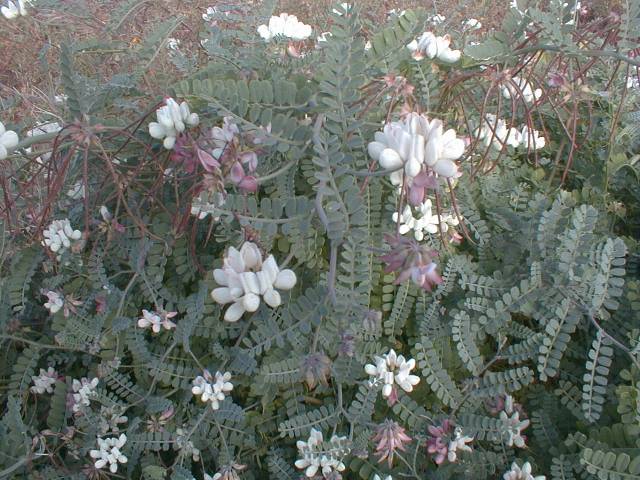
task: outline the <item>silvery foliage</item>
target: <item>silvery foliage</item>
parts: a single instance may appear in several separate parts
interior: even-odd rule
[[[328,32],[317,49],[306,28],[268,7],[222,6],[206,10],[201,41],[210,63],[182,79],[159,71],[155,90],[176,99],[174,103],[146,95],[147,69],[162,54],[178,23],[169,18],[130,52],[119,53],[136,68],[103,84],[74,68],[75,47],[61,45],[61,78],[64,85],[63,129],[45,135],[59,135],[58,151],[40,150],[41,180],[60,191],[45,219],[27,224],[39,212],[18,198],[16,216],[2,221],[1,338],[4,346],[0,471],[19,477],[76,478],[114,473],[125,478],[362,478],[366,480],[397,478],[633,478],[638,476],[639,312],[638,202],[635,97],[602,93],[628,83],[613,50],[603,51],[595,70],[581,70],[591,60],[571,35],[579,15],[575,2],[551,1],[548,10],[517,0],[509,11],[502,32],[483,37],[471,24],[455,27],[437,12],[402,11],[383,24],[369,20],[361,5],[335,5],[328,24],[311,25],[314,32]],[[548,60],[564,49],[579,62],[559,73],[578,72],[591,87],[578,91],[556,79],[560,109],[546,104]],[[237,126],[232,160],[251,158],[252,190],[233,182],[219,130],[225,123]],[[512,75],[522,58],[510,51],[529,37],[531,24],[541,45],[553,46],[532,69]],[[636,0],[615,35],[626,50],[637,47]],[[10,136],[5,160],[21,167],[38,134],[21,144]],[[590,114],[594,125],[573,124],[581,142],[567,140],[566,114],[575,108]],[[396,431],[396,442],[379,443],[384,429]],[[568,165],[568,180],[559,188],[563,166]],[[511,113],[498,108],[506,103],[517,105]],[[58,261],[61,251],[74,262]],[[141,109],[157,118],[140,118]]]

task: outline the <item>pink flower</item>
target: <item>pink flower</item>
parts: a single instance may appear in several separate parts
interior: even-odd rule
[[[431,250],[426,246],[419,243],[412,239],[404,237],[394,237],[387,234],[386,239],[391,247],[391,251],[387,254],[381,257],[387,265],[384,272],[389,273],[395,271],[400,271],[395,283],[400,284],[410,278],[418,286],[427,291],[431,291],[432,287],[442,283],[442,279],[436,270],[437,265],[432,259],[438,255],[436,250]]]
[[[411,205],[417,206],[423,203],[427,189],[436,189],[438,184],[436,176],[432,172],[428,173],[427,174],[424,170],[414,177],[408,190],[408,200]]]
[[[448,455],[448,441],[446,437],[449,435],[452,426],[449,420],[445,419],[440,426],[431,425],[428,427],[428,431],[431,436],[427,441],[427,452],[434,456],[434,460],[437,465],[443,464]]]
[[[392,467],[393,460],[396,450],[405,451],[405,444],[411,442],[412,439],[405,433],[405,429],[400,426],[397,422],[387,419],[384,422],[376,427],[376,433],[372,441],[377,442],[375,455],[379,457],[378,462],[382,462],[386,459],[390,468]]]
[[[212,155],[208,153],[204,150],[197,148],[197,157],[200,163],[205,170],[210,173],[214,172],[219,170],[221,165]]]

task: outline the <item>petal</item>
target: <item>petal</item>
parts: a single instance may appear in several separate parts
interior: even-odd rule
[[[235,322],[239,320],[242,316],[244,314],[245,310],[241,302],[235,302],[227,309],[224,316],[224,320],[230,322]]]
[[[260,302],[260,298],[257,294],[249,293],[243,297],[242,303],[244,308],[247,312],[255,312],[259,308]]]
[[[231,294],[230,288],[226,287],[215,288],[211,293],[211,298],[217,303],[222,305],[233,302],[235,298]]]
[[[399,154],[395,150],[387,148],[380,153],[379,162],[381,166],[385,169],[395,169],[400,167],[403,165],[403,161]]]
[[[0,136],[0,142],[9,150],[15,148],[19,143],[19,139],[17,134],[13,131],[9,130]]]
[[[453,161],[446,159],[441,159],[432,167],[434,171],[439,175],[450,178],[456,176],[458,172],[457,166]]]
[[[281,303],[281,297],[279,293],[274,289],[269,289],[263,296],[264,300],[266,304],[273,308],[277,308]]]
[[[375,161],[379,160],[381,152],[386,148],[386,145],[380,142],[375,141],[369,143],[367,148],[368,152],[372,159],[377,160]]]
[[[274,284],[273,284],[275,288],[284,290],[288,290],[292,289],[295,285],[297,280],[294,272],[290,269],[286,269],[279,272],[275,280]]]
[[[228,286],[227,276],[223,269],[215,269],[213,273],[216,283],[223,286]]]

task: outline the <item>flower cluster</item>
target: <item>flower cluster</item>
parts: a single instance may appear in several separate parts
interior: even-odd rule
[[[397,399],[397,391],[395,387],[396,384],[406,392],[411,392],[414,386],[418,384],[421,379],[417,376],[409,373],[415,368],[416,363],[414,359],[406,360],[403,355],[399,355],[392,349],[386,354],[375,357],[375,364],[367,364],[365,367],[365,372],[374,378],[372,382],[379,382],[383,383],[383,387],[382,391],[383,397],[387,398],[389,404],[393,404]]]
[[[396,422],[388,419],[386,419],[383,423],[377,426],[373,441],[377,442],[375,455],[379,457],[378,461],[382,462],[386,459],[390,469],[392,466],[394,457],[396,450],[405,451],[405,444],[411,442],[411,438],[405,433],[405,429]]]
[[[527,419],[520,420],[520,412],[514,405],[514,398],[507,394],[504,405],[504,410],[499,413],[499,418],[503,423],[507,434],[506,443],[509,447],[515,446],[519,448],[525,448],[526,437],[522,436],[522,431],[528,427],[531,422]]]
[[[120,429],[120,425],[126,423],[129,417],[121,415],[122,411],[122,407],[116,405],[116,406],[109,407],[101,406],[99,430],[104,434],[107,434],[108,432],[119,433]]]
[[[100,449],[90,451],[89,453],[90,457],[96,460],[94,464],[96,469],[101,469],[108,465],[111,473],[116,473],[118,468],[118,463],[127,463],[128,459],[121,451],[127,441],[127,436],[123,433],[119,437],[101,438],[97,438],[98,448]]]
[[[306,442],[302,441],[297,441],[297,446],[299,453],[302,457],[295,462],[295,466],[300,469],[304,469],[306,477],[314,477],[317,473],[319,469],[325,479],[329,479],[342,478],[334,474],[344,471],[346,467],[342,459],[349,451],[347,437],[341,437],[334,434],[327,443],[323,442],[323,433],[311,427],[310,436]]]
[[[237,463],[222,466],[218,472],[212,476],[205,473],[204,476],[204,480],[240,480],[239,472],[245,469],[246,465],[237,464]]]
[[[216,371],[214,378],[208,370],[204,370],[204,375],[196,377],[193,381],[192,394],[200,396],[200,400],[204,402],[210,402],[213,410],[218,410],[220,407],[220,402],[224,401],[227,393],[233,390],[233,384],[230,382],[231,376],[230,372],[221,373]]]
[[[435,250],[431,250],[425,245],[421,245],[414,240],[402,236],[396,237],[387,235],[386,239],[391,248],[389,253],[381,257],[386,264],[385,273],[390,273],[394,271],[400,271],[395,283],[400,284],[410,278],[417,285],[421,288],[427,291],[431,291],[432,287],[442,283],[442,279],[436,270],[437,265],[433,260],[439,254]]]
[[[26,7],[31,4],[31,0],[8,0],[7,5],[0,8],[0,11],[5,18],[10,20],[16,18],[20,16],[27,16],[28,13]],[[0,152],[0,160],[2,158]]]
[[[83,406],[90,406],[90,399],[94,394],[99,382],[99,378],[94,378],[90,380],[84,377],[80,380],[74,379],[72,383],[72,389],[74,393],[72,395],[72,411],[75,413],[79,412]]]
[[[54,220],[43,232],[44,239],[41,245],[48,247],[52,252],[57,254],[57,258],[60,259],[63,253],[69,249],[81,245],[82,232],[78,230],[74,230],[71,225],[69,219]]]
[[[451,39],[450,35],[437,36],[431,32],[425,32],[416,40],[414,40],[406,46],[412,53],[413,59],[420,60],[426,57],[430,59],[437,59],[446,63],[456,63],[461,57],[461,50],[452,50],[450,47]]]
[[[53,393],[53,388],[52,388],[56,381],[58,374],[53,367],[49,367],[46,371],[41,368],[38,376],[33,376],[31,377],[34,384],[29,390],[33,393],[39,394],[48,393]]]
[[[456,227],[459,223],[457,216],[449,213],[440,216],[432,211],[432,203],[430,199],[427,199],[417,207],[419,216],[415,218],[413,210],[409,205],[406,205],[401,215],[394,211],[392,217],[393,221],[400,224],[399,229],[399,234],[404,235],[413,231],[414,237],[417,241],[421,241],[425,238],[425,234],[435,234],[440,231],[444,234],[448,232],[450,227]]]
[[[177,315],[177,312],[170,312],[162,311],[158,313],[154,311],[149,311],[144,309],[142,310],[143,316],[138,321],[138,326],[141,328],[146,328],[150,327],[154,333],[159,333],[161,329],[170,330],[176,327],[176,324],[171,319]]]
[[[268,42],[277,37],[284,37],[296,41],[300,41],[309,38],[312,32],[312,27],[299,21],[295,15],[290,15],[286,13],[282,13],[278,16],[272,16],[269,21],[268,25],[260,25],[257,30],[261,38]]]
[[[390,175],[391,182],[395,185],[403,185],[403,175],[401,168],[408,177],[406,182],[410,184],[414,177],[429,170],[441,176],[451,178],[461,176],[455,161],[463,155],[465,148],[465,144],[463,140],[456,137],[456,132],[452,129],[444,131],[442,120],[436,119],[430,120],[426,115],[410,112],[404,121],[394,121],[385,125],[382,132],[375,132],[375,141],[369,143],[368,148],[369,155],[385,169],[396,170]]]
[[[149,125],[149,134],[154,138],[163,140],[163,147],[169,150],[174,148],[177,139],[185,130],[187,126],[197,126],[199,123],[199,116],[195,113],[191,113],[188,104],[183,101],[180,105],[172,98],[165,98],[165,105],[159,108],[156,112],[157,122],[151,122]]]
[[[244,312],[255,312],[259,306],[261,297],[268,306],[275,308],[281,304],[281,297],[276,289],[289,290],[293,288],[296,283],[296,274],[290,269],[280,270],[272,254],[263,261],[262,254],[256,244],[249,242],[245,242],[239,251],[233,247],[230,247],[224,259],[223,268],[214,270],[214,277],[217,283],[223,287],[214,289],[211,293],[213,300],[222,305],[233,303],[225,312],[224,321],[234,322],[240,319]]]
[[[474,135],[487,146],[491,145],[498,150],[502,149],[504,144],[516,148],[520,147],[529,150],[535,150],[544,148],[546,144],[545,138],[536,130],[532,129],[525,125],[521,130],[514,128],[508,128],[505,121],[492,114],[486,114],[482,126],[476,129]]]
[[[48,301],[44,303],[44,307],[52,314],[56,313],[62,309],[64,305],[64,297],[60,293],[53,291],[48,291],[44,294],[47,296]]]
[[[462,26],[464,31],[478,30],[482,28],[482,23],[478,20],[474,18],[470,18],[462,22]]]
[[[525,462],[522,467],[519,467],[517,463],[514,462],[512,465],[510,470],[503,475],[503,480],[546,480],[546,476],[543,475],[535,476],[532,475],[532,468],[529,462]]]
[[[241,146],[240,131],[237,125],[233,122],[231,117],[224,117],[222,127],[212,127],[210,135],[214,149],[210,152],[215,163],[214,168],[222,168],[227,174],[227,180],[245,192],[255,192],[258,186],[254,174],[258,164],[258,158],[255,150],[243,149]],[[209,173],[214,169],[204,167]]]
[[[193,461],[196,462],[200,461],[200,450],[196,447],[194,445],[192,441],[188,439],[187,433],[184,428],[176,428],[176,434],[174,448],[180,450],[182,455],[191,456]]]
[[[434,462],[439,465],[443,463],[445,459],[452,463],[456,463],[458,456],[458,451],[469,451],[473,450],[466,444],[472,442],[473,438],[462,434],[462,428],[457,427],[454,429],[450,420],[445,419],[440,426],[436,426],[432,425],[428,427],[430,437],[427,441],[427,452],[434,456]]]
[[[15,131],[10,130],[6,130],[4,124],[0,121],[0,160],[6,159],[10,151],[16,147],[19,142],[19,138]]]
[[[525,78],[515,76],[510,79],[512,80],[503,85],[502,90],[503,97],[507,99],[516,98],[522,98],[527,103],[532,103],[542,96],[542,89],[534,89],[531,83]]]

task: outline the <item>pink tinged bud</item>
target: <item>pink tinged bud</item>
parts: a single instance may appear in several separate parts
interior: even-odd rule
[[[198,147],[197,151],[197,155],[198,159],[203,167],[207,172],[213,172],[220,167],[220,163],[211,155]]]
[[[289,43],[287,47],[287,52],[291,57],[298,58],[300,57],[300,53],[299,51],[293,43]]]
[[[422,204],[424,200],[425,194],[425,189],[422,187],[420,187],[413,185],[409,190],[408,200],[410,204],[416,206]]]
[[[257,169],[258,159],[256,152],[245,152],[240,155],[241,162],[248,167],[249,172],[253,172]]]
[[[258,184],[256,178],[252,176],[246,176],[239,182],[238,187],[245,192],[250,193],[255,193],[258,189]]]
[[[231,169],[229,178],[233,183],[237,185],[242,181],[245,176],[245,173],[241,163],[239,162],[235,162]]]

